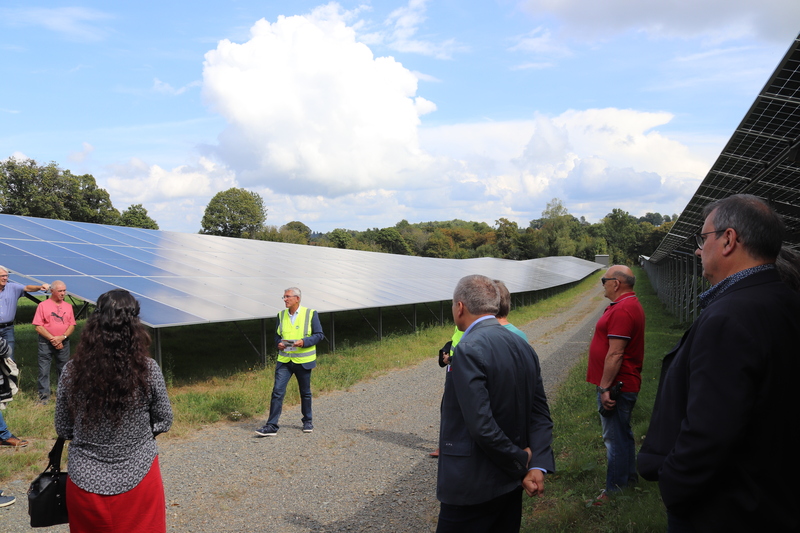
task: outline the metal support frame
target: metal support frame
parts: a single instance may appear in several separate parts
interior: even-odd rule
[[[163,371],[162,357],[161,332],[159,328],[153,328],[154,346],[154,358],[159,366]]]
[[[262,317],[261,321],[261,336],[262,364],[266,369],[267,361],[268,339],[267,319]]]
[[[332,352],[335,352],[335,323],[334,314],[336,313],[330,312],[330,336],[325,337],[328,338],[330,347]]]
[[[702,278],[701,266],[697,257],[694,253],[680,252],[674,251],[657,264],[644,260],[642,264],[657,295],[668,310],[672,314],[682,323],[691,323],[696,319],[699,313],[699,294],[708,287],[708,282]]]

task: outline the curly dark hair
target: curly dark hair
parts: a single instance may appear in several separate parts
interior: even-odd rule
[[[69,392],[67,399],[73,417],[81,416],[85,426],[94,427],[102,420],[108,420],[117,428],[122,421],[122,416],[132,402],[140,401],[148,396],[148,366],[150,337],[139,319],[140,304],[127,290],[115,289],[105,293],[98,298],[96,310],[88,319],[81,333],[80,342],[71,360],[71,368],[66,385]]]

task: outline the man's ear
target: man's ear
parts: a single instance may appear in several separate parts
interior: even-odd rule
[[[731,228],[727,228],[721,237],[725,242],[722,249],[722,256],[729,256],[740,247],[741,247],[741,243],[738,239],[738,235],[735,229]]]

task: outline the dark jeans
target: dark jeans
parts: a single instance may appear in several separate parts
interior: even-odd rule
[[[266,423],[279,427],[278,422],[281,415],[283,403],[287,385],[293,373],[297,380],[301,400],[302,422],[312,421],[312,412],[311,369],[304,369],[301,364],[296,364],[291,362],[285,363],[278,362],[276,366],[274,384],[270,405],[269,417]]]
[[[623,487],[636,484],[639,478],[636,470],[635,447],[635,441],[630,422],[632,412],[638,397],[638,393],[628,393],[622,392],[616,401],[616,405],[610,417],[601,417],[602,431],[604,442],[607,449],[607,457],[608,465],[606,483],[606,492],[618,491]],[[598,393],[598,408],[600,405],[600,397]]]
[[[508,493],[483,503],[474,505],[454,505],[441,503],[436,533],[518,533],[521,525],[522,499],[522,486]]]
[[[64,366],[69,359],[70,355],[69,340],[64,341],[62,350],[57,349],[45,338],[40,335],[38,342],[38,361],[39,371],[38,384],[39,400],[48,400],[50,396],[50,368],[52,360],[55,359],[56,371],[57,376],[56,383],[57,384]]]
[[[14,328],[13,324],[6,327],[0,328],[0,338],[4,338],[8,345],[10,352],[10,356],[13,361],[14,359],[14,351],[15,343]]]

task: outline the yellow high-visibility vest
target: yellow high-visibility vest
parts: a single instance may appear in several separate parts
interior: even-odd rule
[[[312,318],[315,311],[301,306],[297,310],[297,314],[293,325],[290,317],[289,310],[285,309],[278,314],[279,324],[277,333],[282,340],[299,340],[311,336],[312,332],[311,325]],[[298,364],[307,363],[316,360],[316,346],[304,346],[301,348],[297,348],[290,351],[280,351],[277,360],[283,363],[292,362]]]

